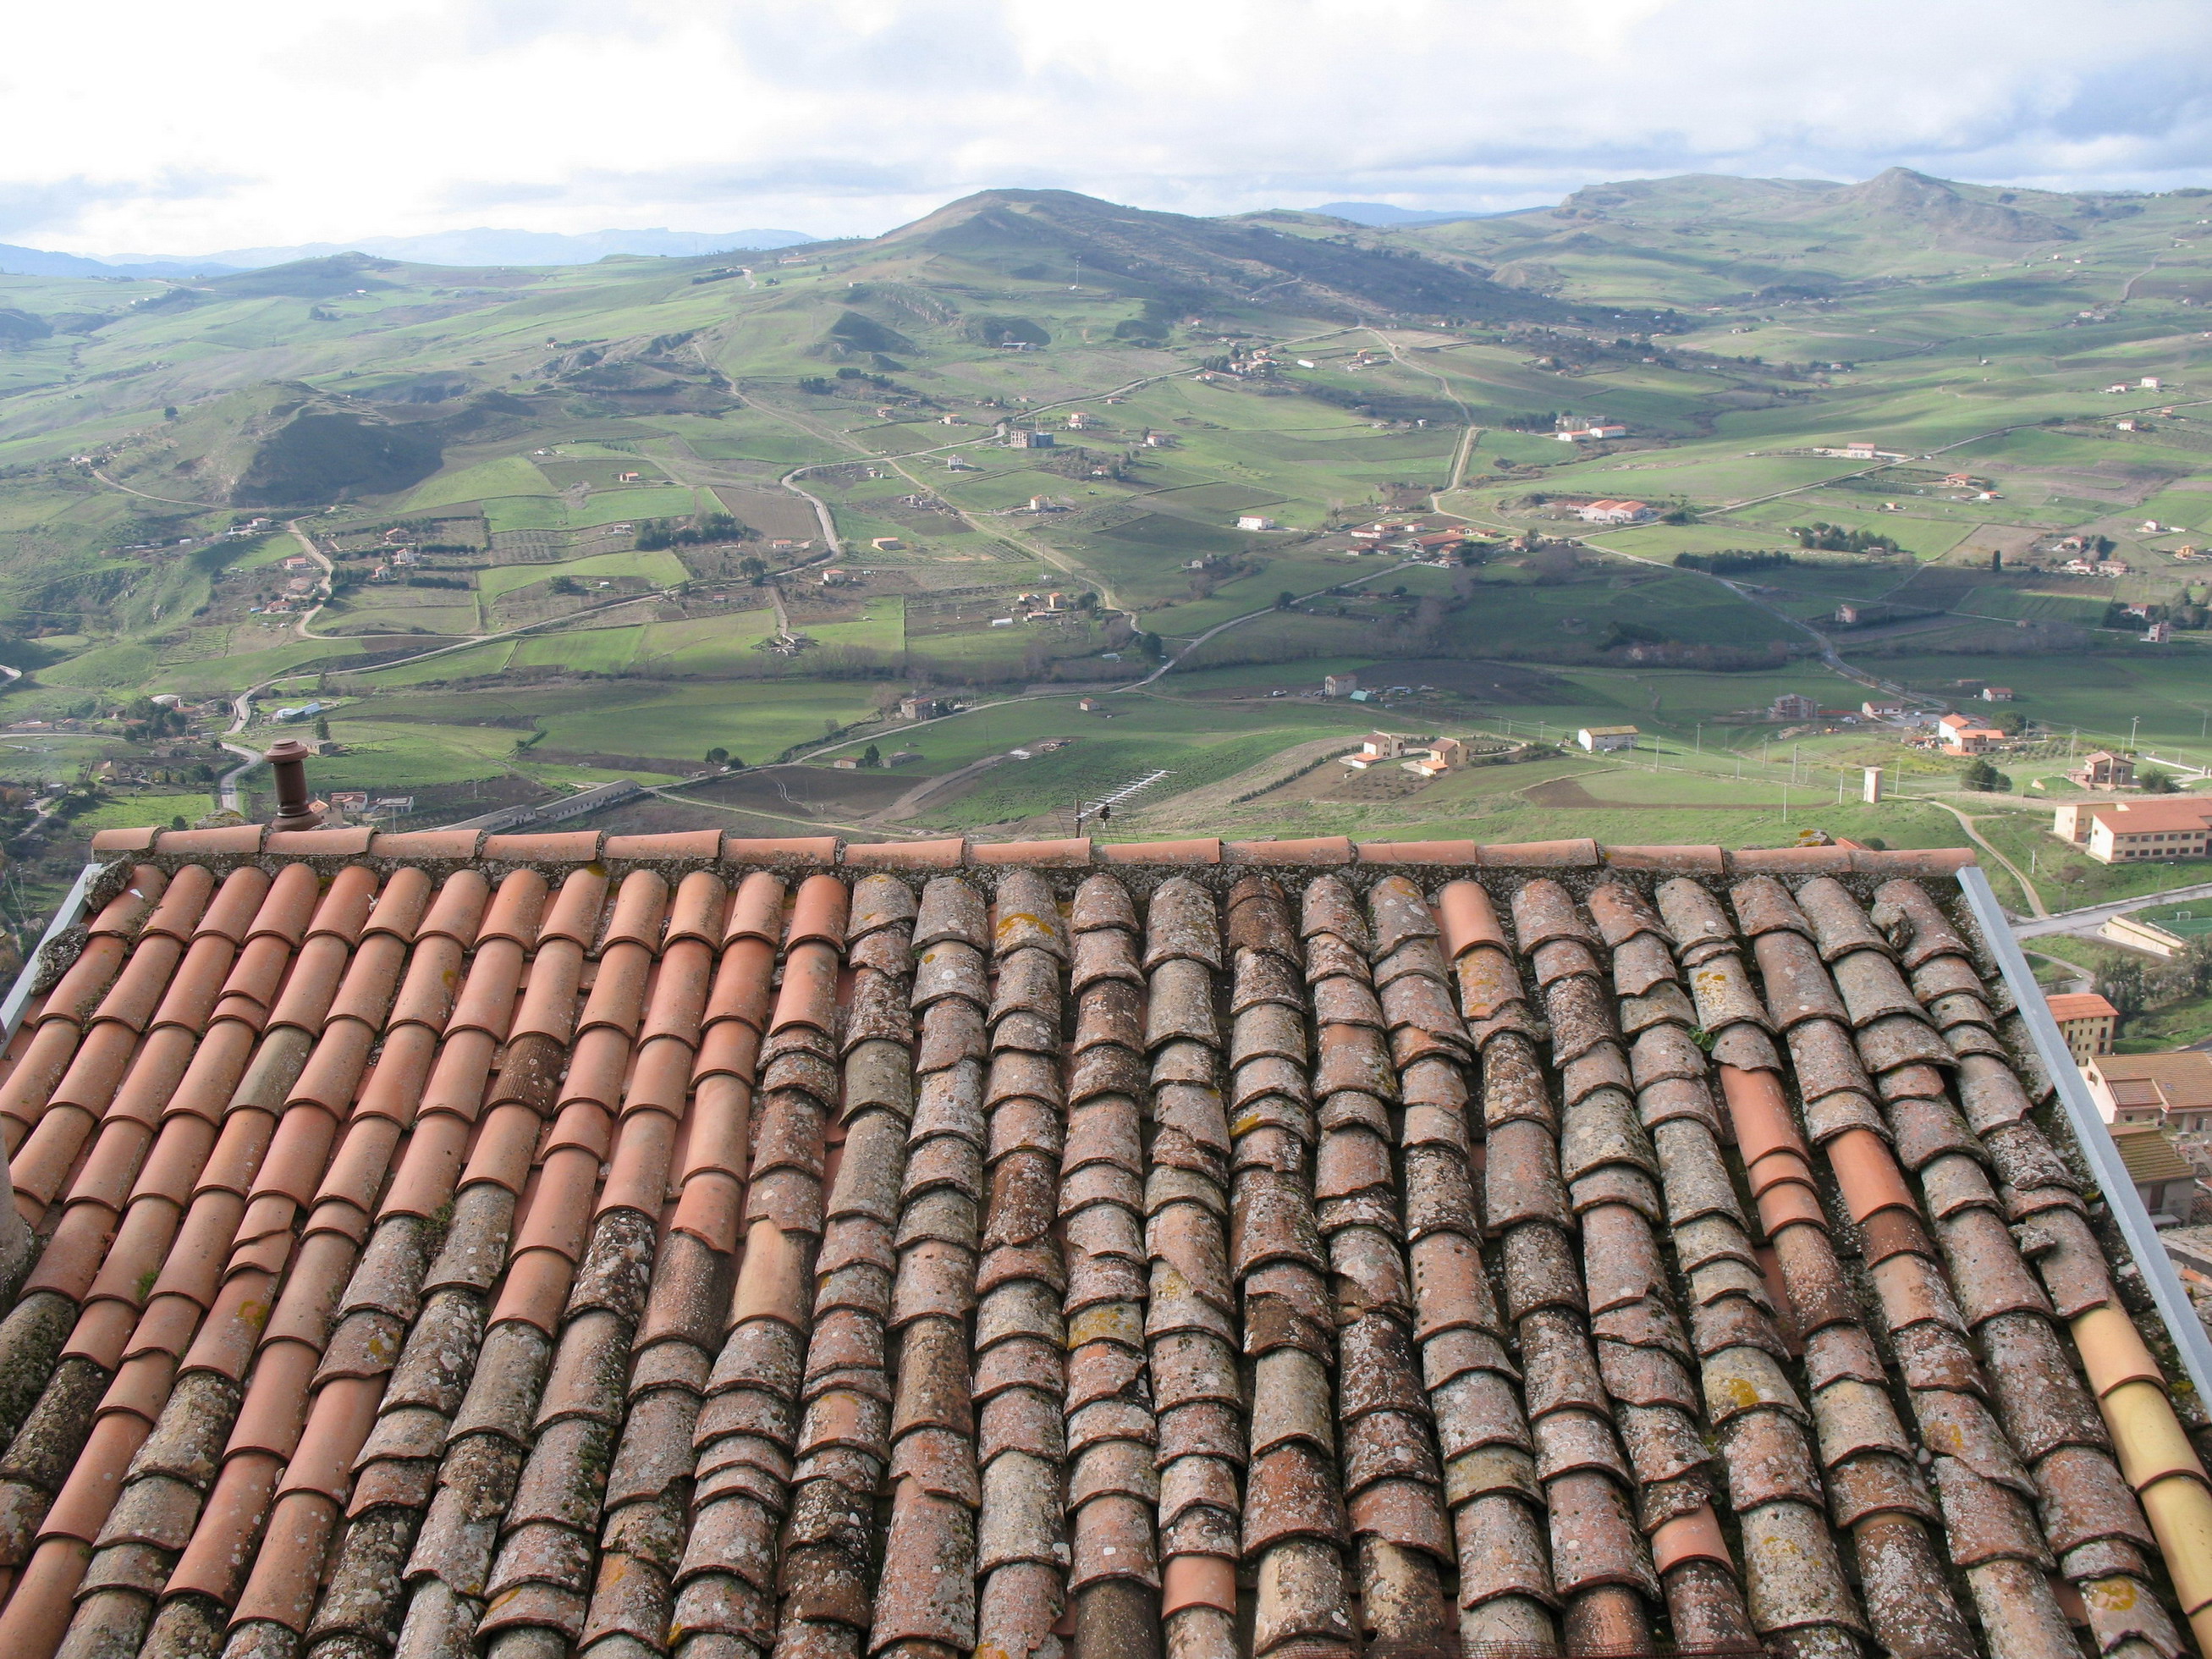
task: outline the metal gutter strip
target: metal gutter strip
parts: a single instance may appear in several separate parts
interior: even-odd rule
[[[0,1048],[10,1042],[17,1032],[38,977],[40,960],[46,945],[82,918],[91,885],[104,866],[96,862],[85,864],[63,902],[58,908],[3,1000],[0,1000]]]
[[[1984,871],[1968,865],[1960,868],[1956,878],[2050,1074],[2071,1128],[2136,1261],[2200,1401],[2212,1409],[2212,1342],[2136,1191],[2112,1137],[2021,951],[2002,906]]]

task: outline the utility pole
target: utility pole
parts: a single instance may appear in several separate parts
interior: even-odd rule
[[[1694,739],[1694,752],[1701,755],[1702,750],[1701,741],[1702,727],[1702,722],[1698,721],[1696,726]]]
[[[2137,732],[2140,718],[2139,714],[2131,717],[2129,747],[2131,753],[2136,750],[2137,744]]]

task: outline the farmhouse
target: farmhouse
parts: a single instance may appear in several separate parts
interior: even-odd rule
[[[1424,778],[1433,778],[1467,763],[1467,745],[1462,739],[1440,738],[1431,741],[1424,751],[1401,763],[1403,769]]]
[[[1599,441],[1626,436],[1626,428],[1621,424],[1597,422],[1565,426],[1554,434],[1558,441],[1565,442],[1581,442]]]
[[[1974,717],[1954,713],[1944,715],[1937,723],[1939,741],[1943,752],[1954,756],[1969,756],[1984,754],[2002,742],[2005,736],[2003,732],[1983,725]]]
[[[1426,740],[1409,734],[1376,731],[1367,734],[1359,750],[1340,757],[1340,763],[1355,770],[1364,770],[1386,760],[1400,759],[1412,752]]]
[[[2085,756],[2077,766],[2067,774],[2069,780],[2081,787],[2094,789],[2113,789],[2132,787],[2134,784],[2134,762],[2130,756],[2100,750]]]
[[[1800,720],[1815,719],[1820,712],[1820,705],[1814,698],[1796,693],[1784,693],[1776,697],[1770,708],[1770,718],[1779,720]]]
[[[1576,734],[1576,742],[1590,753],[1635,749],[1640,732],[1633,725],[1580,728]]]
[[[1644,522],[1656,516],[1654,508],[1641,501],[1605,499],[1588,503],[1578,509],[1578,516],[1589,523],[1627,524]]]

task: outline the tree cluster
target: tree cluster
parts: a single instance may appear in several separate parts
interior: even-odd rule
[[[1803,548],[1809,550],[1893,555],[1903,552],[1902,545],[1888,536],[1862,528],[1851,529],[1823,521],[1816,521],[1808,526],[1790,526],[1790,532]]]

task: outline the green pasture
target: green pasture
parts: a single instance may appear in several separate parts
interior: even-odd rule
[[[587,585],[597,580],[635,578],[660,587],[676,586],[688,580],[688,573],[675,553],[665,550],[629,551],[592,556],[556,564],[505,565],[484,568],[477,574],[477,590],[488,605],[506,595],[564,576]]]

